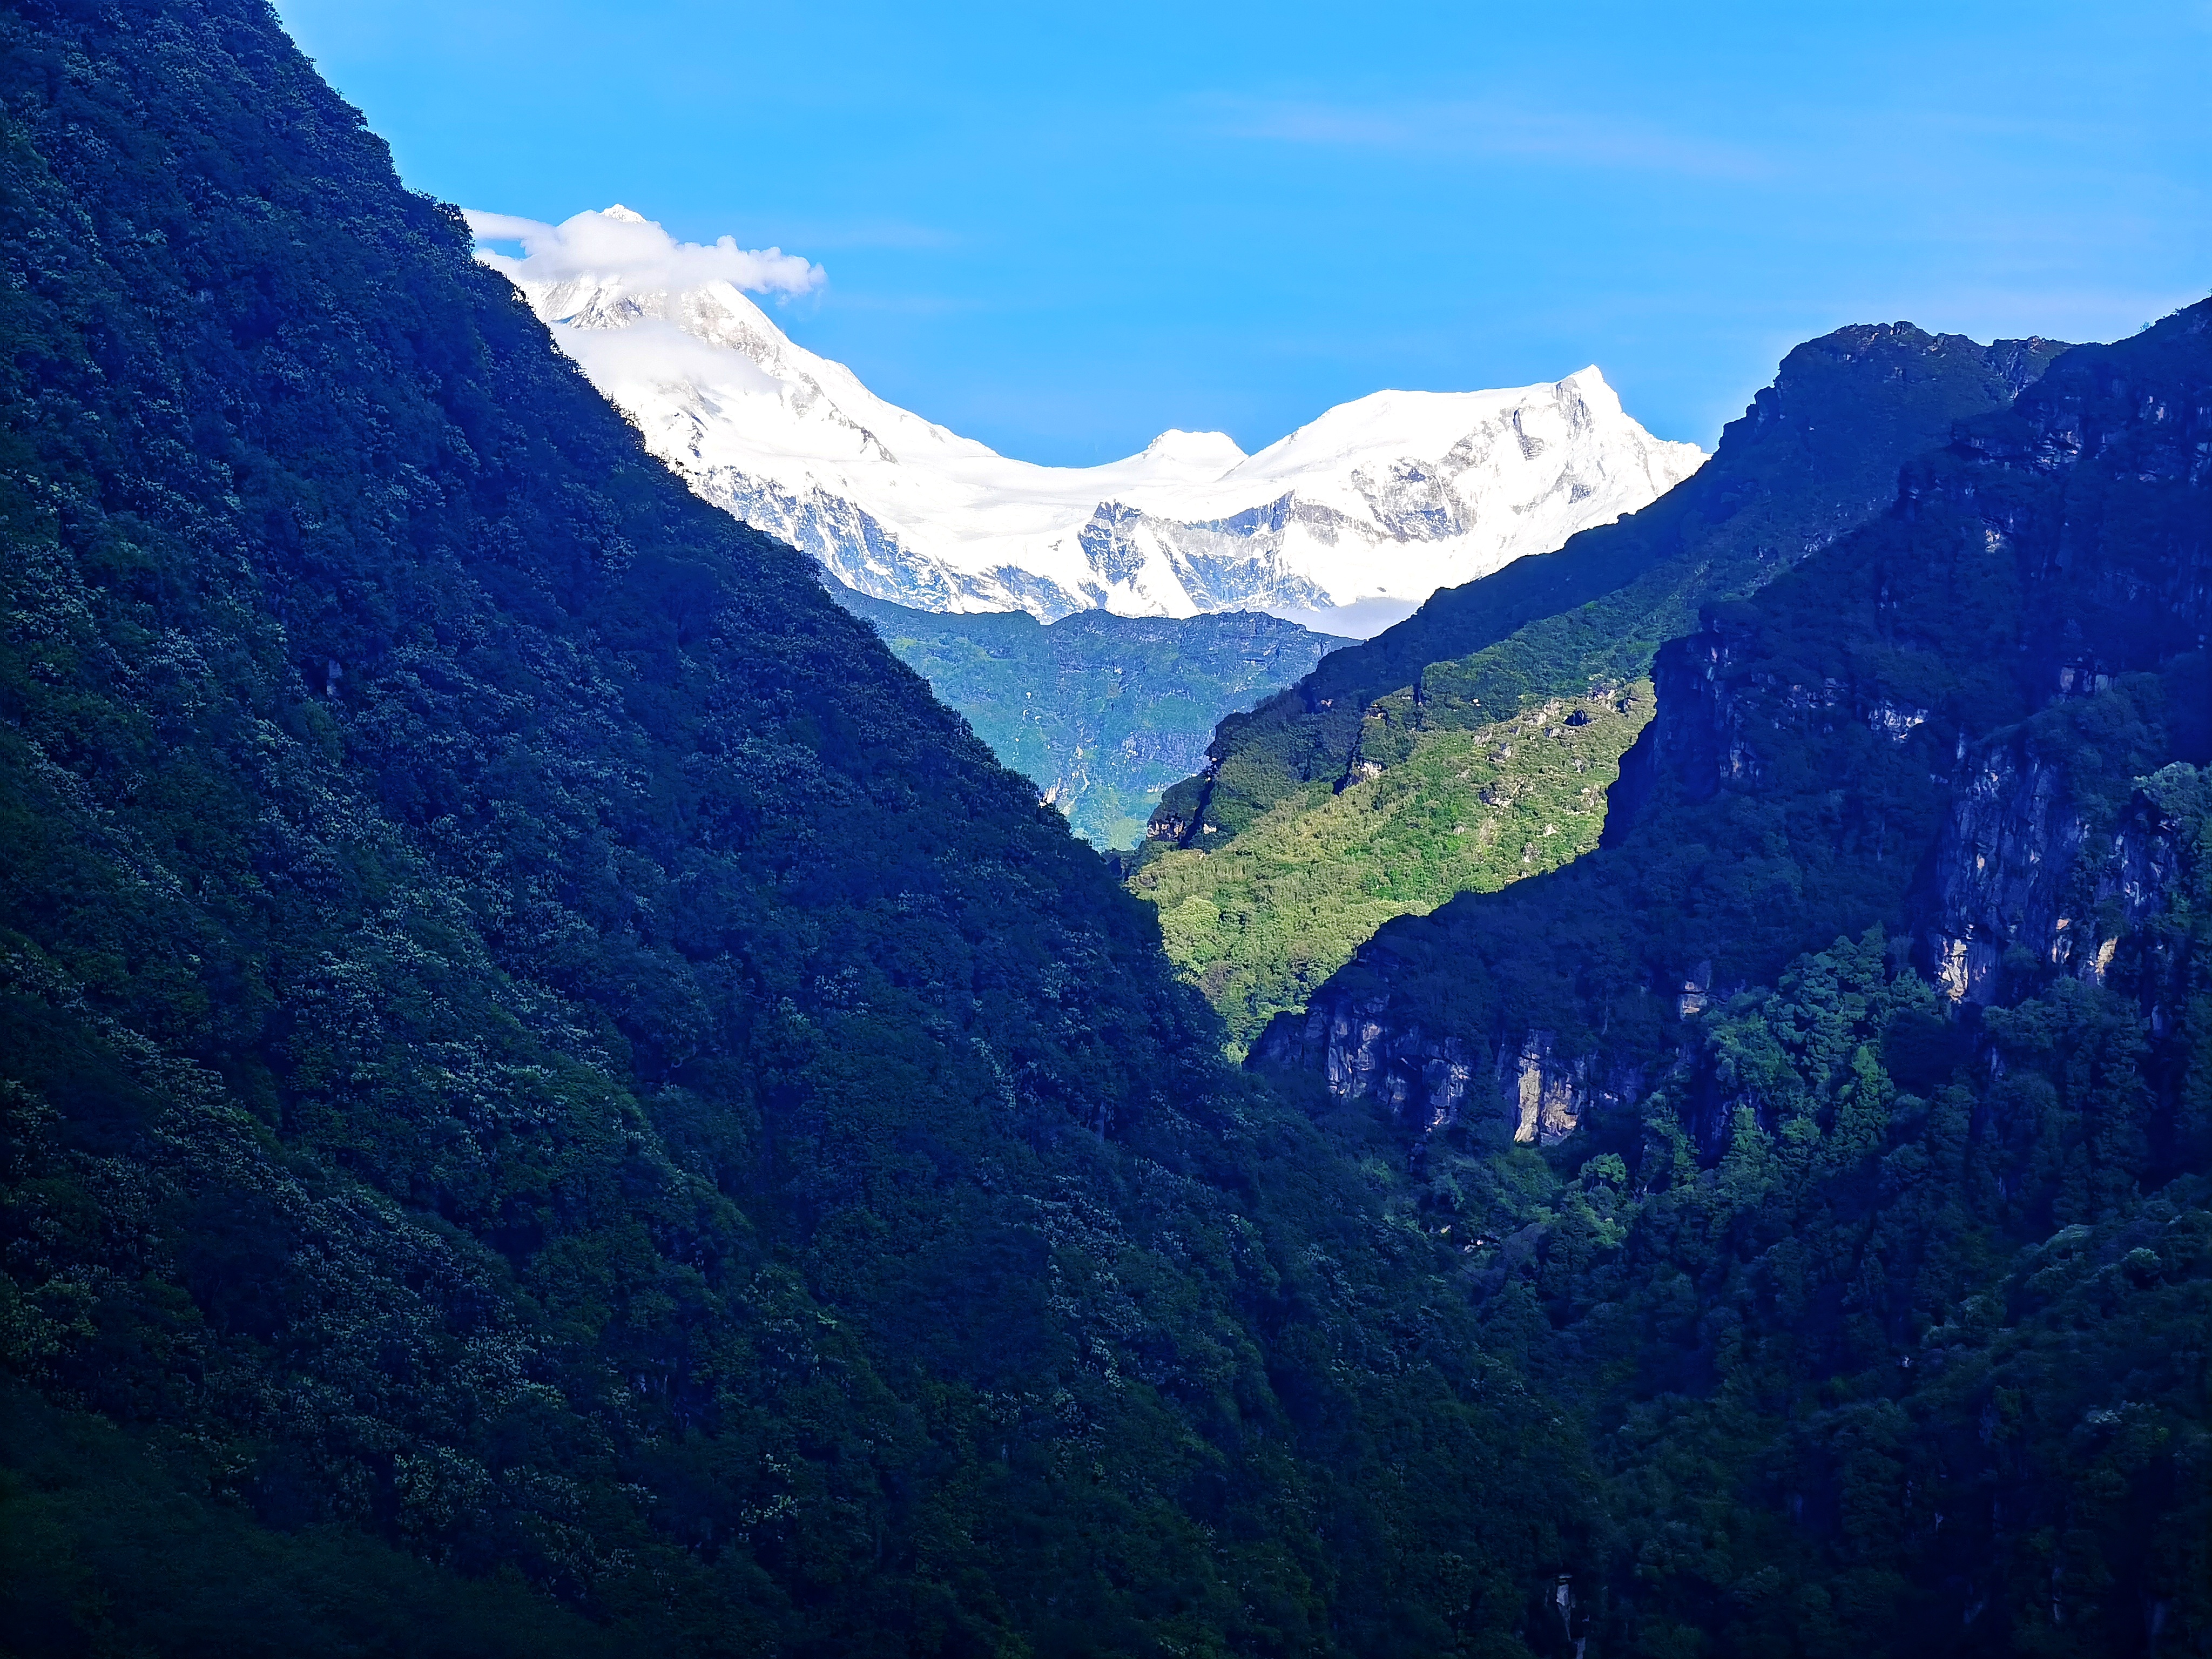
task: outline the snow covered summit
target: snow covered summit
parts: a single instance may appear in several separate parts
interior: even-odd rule
[[[1356,615],[1402,615],[1437,587],[1465,582],[1644,506],[1696,470],[1705,458],[1696,446],[1656,440],[1628,416],[1595,367],[1552,384],[1466,393],[1383,392],[1341,405],[1250,457],[1223,433],[1164,432],[1140,453],[1096,468],[1051,468],[1012,459],[877,398],[846,368],[795,345],[739,288],[809,287],[820,272],[790,256],[678,244],[641,216],[617,206],[553,227],[472,215],[480,235],[521,239],[524,256],[479,255],[507,275],[596,386],[638,423],[650,446],[708,501],[807,551],[850,587],[912,607],[942,611],[1025,610],[1048,622],[1081,609],[1176,617],[1230,610],[1263,611],[1352,633]]]

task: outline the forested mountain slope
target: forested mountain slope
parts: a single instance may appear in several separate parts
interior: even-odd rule
[[[1249,708],[1304,676],[1326,651],[1352,643],[1273,617],[1231,611],[1187,617],[1121,617],[1102,610],[1079,611],[1046,625],[1024,612],[939,613],[917,611],[841,587],[838,602],[872,624],[894,653],[927,680],[937,695],[962,714],[1003,763],[1030,778],[1084,838],[1100,849],[1136,847],[1163,791],[1202,764],[1210,735],[1224,715]]]
[[[1277,1018],[1257,1057],[1399,1123],[1431,1230],[1460,1241],[1498,1350],[1516,1352],[1588,1419],[1633,1568],[1585,1609],[1607,1651],[1682,1652],[1692,1629],[1728,1653],[2203,1653],[2212,1643],[2212,1440],[2205,1418],[2212,1300],[2212,301],[2117,345],[2072,349],[2017,400],[1907,470],[1893,509],[1659,653],[1656,715],[1624,763],[1601,850],[1553,873],[1389,925],[1301,1015]]]
[[[1878,923],[1896,935],[1958,933],[1990,905],[2018,910],[2020,899],[1947,899],[1961,917],[1942,923],[1929,908],[1940,835],[1955,809],[1984,837],[2025,835],[2004,814],[2025,811],[2002,781],[2026,767],[2025,801],[2065,790],[2065,763],[2154,770],[2163,757],[2202,761],[2209,720],[2201,655],[2211,599],[2203,573],[2209,495],[2193,434],[2211,375],[2202,306],[2118,346],[2075,348],[2012,409],[1981,417],[1906,471],[1891,510],[1749,599],[1708,605],[1700,629],[1659,653],[1656,715],[1622,763],[1601,854],[1499,896],[1474,896],[1389,927],[1330,989],[1320,1024],[1382,995],[1414,1008],[1419,963],[1434,962],[1437,1007],[1487,1038],[1492,1024],[1539,1025],[1576,1044],[1603,1026],[1603,1051],[1625,1061],[1670,1048],[1677,994],[1766,981],[1796,952]],[[2113,691],[2141,707],[2153,736],[2089,746],[2081,756],[2057,733]],[[2110,825],[2061,827],[2059,806],[2043,803],[2035,833],[2057,839],[2029,857],[2009,842],[1943,855],[2000,869],[2075,857],[2081,836]],[[2107,819],[2130,785],[2094,785]],[[2093,915],[2061,908],[2077,933],[2094,933]],[[1498,1005],[1468,988],[1494,973]],[[2047,939],[2027,945],[2051,963]]]
[[[1519,1651],[1555,1572],[1597,1525],[1581,1442],[1480,1352],[1442,1247],[1384,1204],[1400,1181],[1218,1062],[1219,1026],[1161,958],[1152,915],[821,586],[807,562],[689,495],[565,361],[450,210],[398,187],[384,148],[314,76],[258,0],[57,0],[1,14],[0,559],[0,1642],[14,1653],[1024,1653]]]
[[[1206,772],[1167,791],[1131,889],[1160,903],[1170,951],[1221,1011],[1237,1042],[1249,1042],[1276,1013],[1298,1008],[1386,921],[1555,867],[1595,847],[1615,766],[1651,707],[1645,679],[1660,641],[1692,629],[1702,601],[1745,594],[1886,506],[1905,462],[1946,439],[1954,421],[2004,405],[2060,348],[2043,341],[1977,343],[1899,325],[1844,329],[1795,349],[1701,472],[1633,518],[1583,533],[1559,552],[1437,595],[1413,617],[1364,646],[1335,653],[1291,691],[1220,726]]]

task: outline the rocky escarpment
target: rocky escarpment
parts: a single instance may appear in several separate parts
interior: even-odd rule
[[[1481,1054],[1458,1037],[1427,1038],[1418,1026],[1392,1026],[1381,1003],[1361,1005],[1340,1001],[1326,1006],[1318,1003],[1302,1018],[1280,1015],[1267,1027],[1253,1053],[1267,1063],[1304,1067],[1322,1073],[1332,1095],[1341,1100],[1369,1100],[1393,1119],[1428,1131],[1459,1122],[1468,1105],[1470,1088],[1486,1068]]]
[[[1560,1050],[1555,1032],[1530,1029],[1514,1040],[1491,1045],[1473,1044],[1455,1036],[1427,1036],[1417,1026],[1393,1025],[1386,1005],[1378,1000],[1362,1006],[1319,1002],[1302,1017],[1279,1016],[1263,1036],[1254,1056],[1265,1064],[1306,1067],[1322,1073],[1333,1096],[1343,1101],[1365,1101],[1422,1135],[1457,1126],[1508,1128],[1516,1143],[1551,1145],[1572,1134],[1594,1106],[1626,1103],[1636,1097],[1640,1079],[1632,1070],[1607,1066],[1595,1054],[1572,1054]]]
[[[1699,635],[1664,647],[1654,664],[1656,714],[1623,757],[1618,778],[1608,791],[1607,820],[1601,845],[1619,845],[1665,777],[1673,777],[1692,799],[1711,798],[1723,781],[1753,781],[1757,763],[1742,739],[1742,710],[1723,675],[1730,665],[1729,642],[1724,625],[1710,613]]]
[[[1844,724],[1857,725],[1884,743],[1903,744],[1933,713],[1883,681],[1829,674],[1801,676],[1768,665],[1753,615],[1746,606],[1723,606],[1707,611],[1698,633],[1663,647],[1654,665],[1656,715],[1623,758],[1620,776],[1610,789],[1603,844],[1617,845],[1626,837],[1663,780],[1684,799],[1707,800],[1725,787],[1753,791],[1770,781],[1753,732],[1758,726],[1814,730],[1829,738]]]

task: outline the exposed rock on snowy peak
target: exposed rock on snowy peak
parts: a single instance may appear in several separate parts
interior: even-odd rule
[[[1656,440],[1631,418],[1595,367],[1554,383],[1469,393],[1382,392],[1340,406],[1251,457],[1224,434],[1166,431],[1139,454],[1091,469],[1048,468],[1009,459],[874,396],[847,368],[796,346],[741,290],[740,258],[770,261],[755,286],[805,286],[789,256],[681,246],[636,215],[618,206],[551,227],[478,215],[480,234],[520,236],[524,256],[482,255],[514,281],[561,345],[702,497],[807,551],[847,586],[899,604],[939,611],[1024,610],[1047,621],[1084,609],[1172,617],[1243,609],[1298,616],[1376,600],[1415,605],[1439,586],[1468,581],[1642,507],[1694,471],[1705,458],[1695,446]]]

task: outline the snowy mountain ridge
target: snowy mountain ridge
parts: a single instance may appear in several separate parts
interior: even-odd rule
[[[1380,392],[1339,406],[1252,456],[1222,433],[1164,432],[1141,453],[1102,466],[1058,469],[1014,460],[876,397],[848,368],[796,345],[739,288],[809,286],[819,271],[774,250],[761,257],[674,243],[659,227],[619,206],[551,226],[472,215],[481,236],[521,240],[524,255],[479,254],[513,281],[562,347],[698,493],[753,526],[799,546],[848,586],[902,605],[933,611],[1026,611],[1046,622],[1090,607],[1134,617],[1257,610],[1357,633],[1329,615],[1345,606],[1403,615],[1437,587],[1466,582],[1646,505],[1703,463],[1696,446],[1655,439],[1628,416],[1595,367],[1547,385],[1472,392]],[[731,262],[768,260],[757,277]]]

